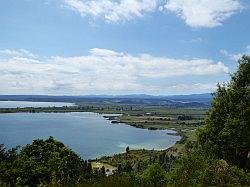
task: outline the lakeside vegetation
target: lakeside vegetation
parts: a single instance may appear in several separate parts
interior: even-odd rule
[[[133,109],[128,115],[118,116],[111,120],[125,120],[144,125],[143,128],[156,127],[154,126],[164,120],[157,128],[167,128],[176,125],[175,129],[184,132],[187,138],[178,145],[170,149],[161,151],[139,150],[130,150],[128,146],[125,153],[108,157],[104,157],[96,160],[116,167],[117,169],[113,175],[107,176],[105,166],[98,169],[92,169],[90,161],[85,161],[78,156],[71,150],[62,143],[55,140],[51,137],[46,140],[36,140],[31,144],[24,147],[18,153],[17,149],[7,150],[2,146],[0,148],[0,184],[3,186],[80,186],[106,187],[128,186],[140,187],[147,186],[151,187],[176,186],[250,186],[250,104],[250,92],[249,88],[250,82],[250,58],[245,56],[241,60],[239,66],[239,70],[233,75],[230,83],[226,85],[219,85],[214,97],[212,105],[207,114],[204,127],[193,123],[196,119],[191,115],[198,115],[190,112],[188,115],[173,112],[169,113],[154,113],[142,115],[132,115]],[[150,123],[156,119],[157,123]],[[161,119],[155,114],[160,114]],[[196,130],[197,126],[201,127]],[[182,121],[186,123],[178,123]]]

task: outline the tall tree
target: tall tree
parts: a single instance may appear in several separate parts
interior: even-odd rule
[[[240,167],[245,169],[249,169],[249,162],[250,140],[250,56],[243,56],[239,61],[239,67],[236,73],[232,75],[231,80],[228,84],[218,85],[218,89],[214,94],[214,99],[212,103],[212,106],[208,113],[208,116],[206,120],[206,126],[199,131],[198,138],[200,144],[204,150],[213,154],[227,161]]]

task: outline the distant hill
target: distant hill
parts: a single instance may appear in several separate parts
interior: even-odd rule
[[[95,95],[73,96],[63,96],[41,95],[0,95],[0,101],[22,101],[57,102],[71,102],[81,104],[103,104],[108,105],[106,104],[121,105],[155,105],[159,106],[178,107],[200,107],[204,108],[205,107],[209,107],[212,99],[212,95],[208,93],[202,94],[181,95],[161,96],[155,96],[143,94],[119,95]]]
[[[166,96],[166,98],[174,100],[188,101],[192,100],[192,101],[196,100],[197,101],[209,101],[209,102],[211,101],[213,97],[212,97],[211,93],[206,93],[202,94],[198,94],[184,95],[180,95]]]

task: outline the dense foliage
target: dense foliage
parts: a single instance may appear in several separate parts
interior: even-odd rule
[[[179,157],[176,164],[174,157],[166,156],[164,151],[158,158],[154,160],[151,165],[145,165],[145,169],[141,171],[128,170],[124,168],[119,172],[117,171],[114,175],[108,176],[105,175],[105,168],[103,167],[98,171],[92,170],[89,163],[80,159],[77,155],[67,148],[61,143],[51,138],[47,140],[36,140],[31,144],[24,147],[18,155],[16,149],[6,150],[1,145],[0,158],[1,158],[0,165],[0,185],[23,186],[72,186],[95,187],[146,187],[182,186],[197,186],[201,185],[212,186],[220,184],[223,185],[250,185],[250,175],[235,166],[231,166],[225,161],[204,155],[195,149],[189,147],[186,155]],[[172,164],[174,164],[171,169],[168,168]]]
[[[206,126],[201,131],[199,135],[199,141],[203,149],[212,154],[217,156],[218,158],[222,158],[231,163],[245,169],[250,169],[249,161],[250,147],[250,57],[243,56],[239,63],[239,68],[237,72],[232,76],[231,82],[227,85],[219,85],[217,90],[215,94],[211,109],[209,110],[208,117],[206,121]]]
[[[0,179],[2,183],[13,184],[11,185],[17,184],[23,186],[27,185],[32,186],[44,183],[49,183],[64,184],[73,182],[74,183],[83,178],[89,178],[92,171],[91,164],[83,160],[76,154],[62,143],[55,140],[51,137],[46,140],[34,140],[32,144],[26,146],[21,149],[18,155],[16,148],[7,152],[2,145],[0,150],[1,154],[0,171]]]
[[[204,155],[199,152],[193,152],[185,155],[179,158],[175,167],[173,170],[167,173],[167,180],[169,185],[172,186],[215,186],[219,185],[223,186],[232,185],[250,185],[250,175],[245,173],[244,171],[234,166],[229,165],[225,160],[220,159],[216,159],[207,155]]]

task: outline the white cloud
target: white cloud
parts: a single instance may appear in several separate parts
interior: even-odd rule
[[[1,57],[5,56],[9,56],[12,57],[10,56],[20,57],[24,57],[39,58],[37,57],[39,56],[35,55],[27,50],[23,49],[15,50],[3,49],[5,50],[0,50],[0,55]]]
[[[115,23],[127,21],[134,19],[134,18],[143,17],[146,13],[155,11],[157,7],[157,0],[103,0],[64,0],[66,7],[68,7],[72,9],[78,13],[82,16],[91,16],[91,17],[104,19],[107,22],[111,22]]]
[[[222,54],[230,59],[230,60],[237,61],[244,55],[250,55],[250,45],[249,45],[245,48],[244,52],[235,53],[231,53],[224,49],[220,50],[221,54]]]
[[[167,0],[165,5],[160,7],[160,10],[173,12],[173,13],[177,14],[177,16],[184,20],[186,24],[192,27],[215,27],[221,25],[223,21],[224,21],[241,10],[243,9],[243,5],[241,4],[240,0]]]
[[[249,44],[246,48],[246,55],[250,55],[250,46]]]
[[[243,9],[243,4],[242,6],[241,0],[166,0],[166,3],[162,0],[60,0],[64,2],[63,6],[71,9],[82,16],[85,17],[97,18],[102,19],[109,23],[118,23],[132,20],[136,18],[140,18],[151,12],[162,11],[167,11],[175,13],[179,17],[184,20],[186,24],[192,27],[215,27],[220,25],[226,20]]]
[[[148,84],[147,80],[154,80],[170,78],[174,79],[180,76],[194,76],[221,75],[228,72],[228,68],[221,62],[217,62],[207,59],[178,59],[162,57],[156,57],[151,55],[145,54],[135,56],[130,54],[117,52],[111,50],[94,48],[90,50],[90,54],[84,56],[66,57],[60,56],[42,57],[26,51],[22,53],[24,51],[4,50],[0,51],[0,77],[1,87],[0,94],[29,94],[33,93],[40,94],[75,94],[104,93],[108,94],[127,93],[155,93],[160,90],[169,89],[178,89],[173,87],[164,87],[158,83],[157,86],[153,84]],[[187,89],[191,90],[197,88],[206,91],[212,87],[204,87],[200,84],[191,86],[178,86],[186,91]]]
[[[182,92],[185,90],[189,90],[188,91],[192,90],[194,92],[202,90],[202,91],[209,92],[212,90],[215,90],[217,86],[217,83],[195,83],[193,84],[177,84],[169,87],[169,89]]]

